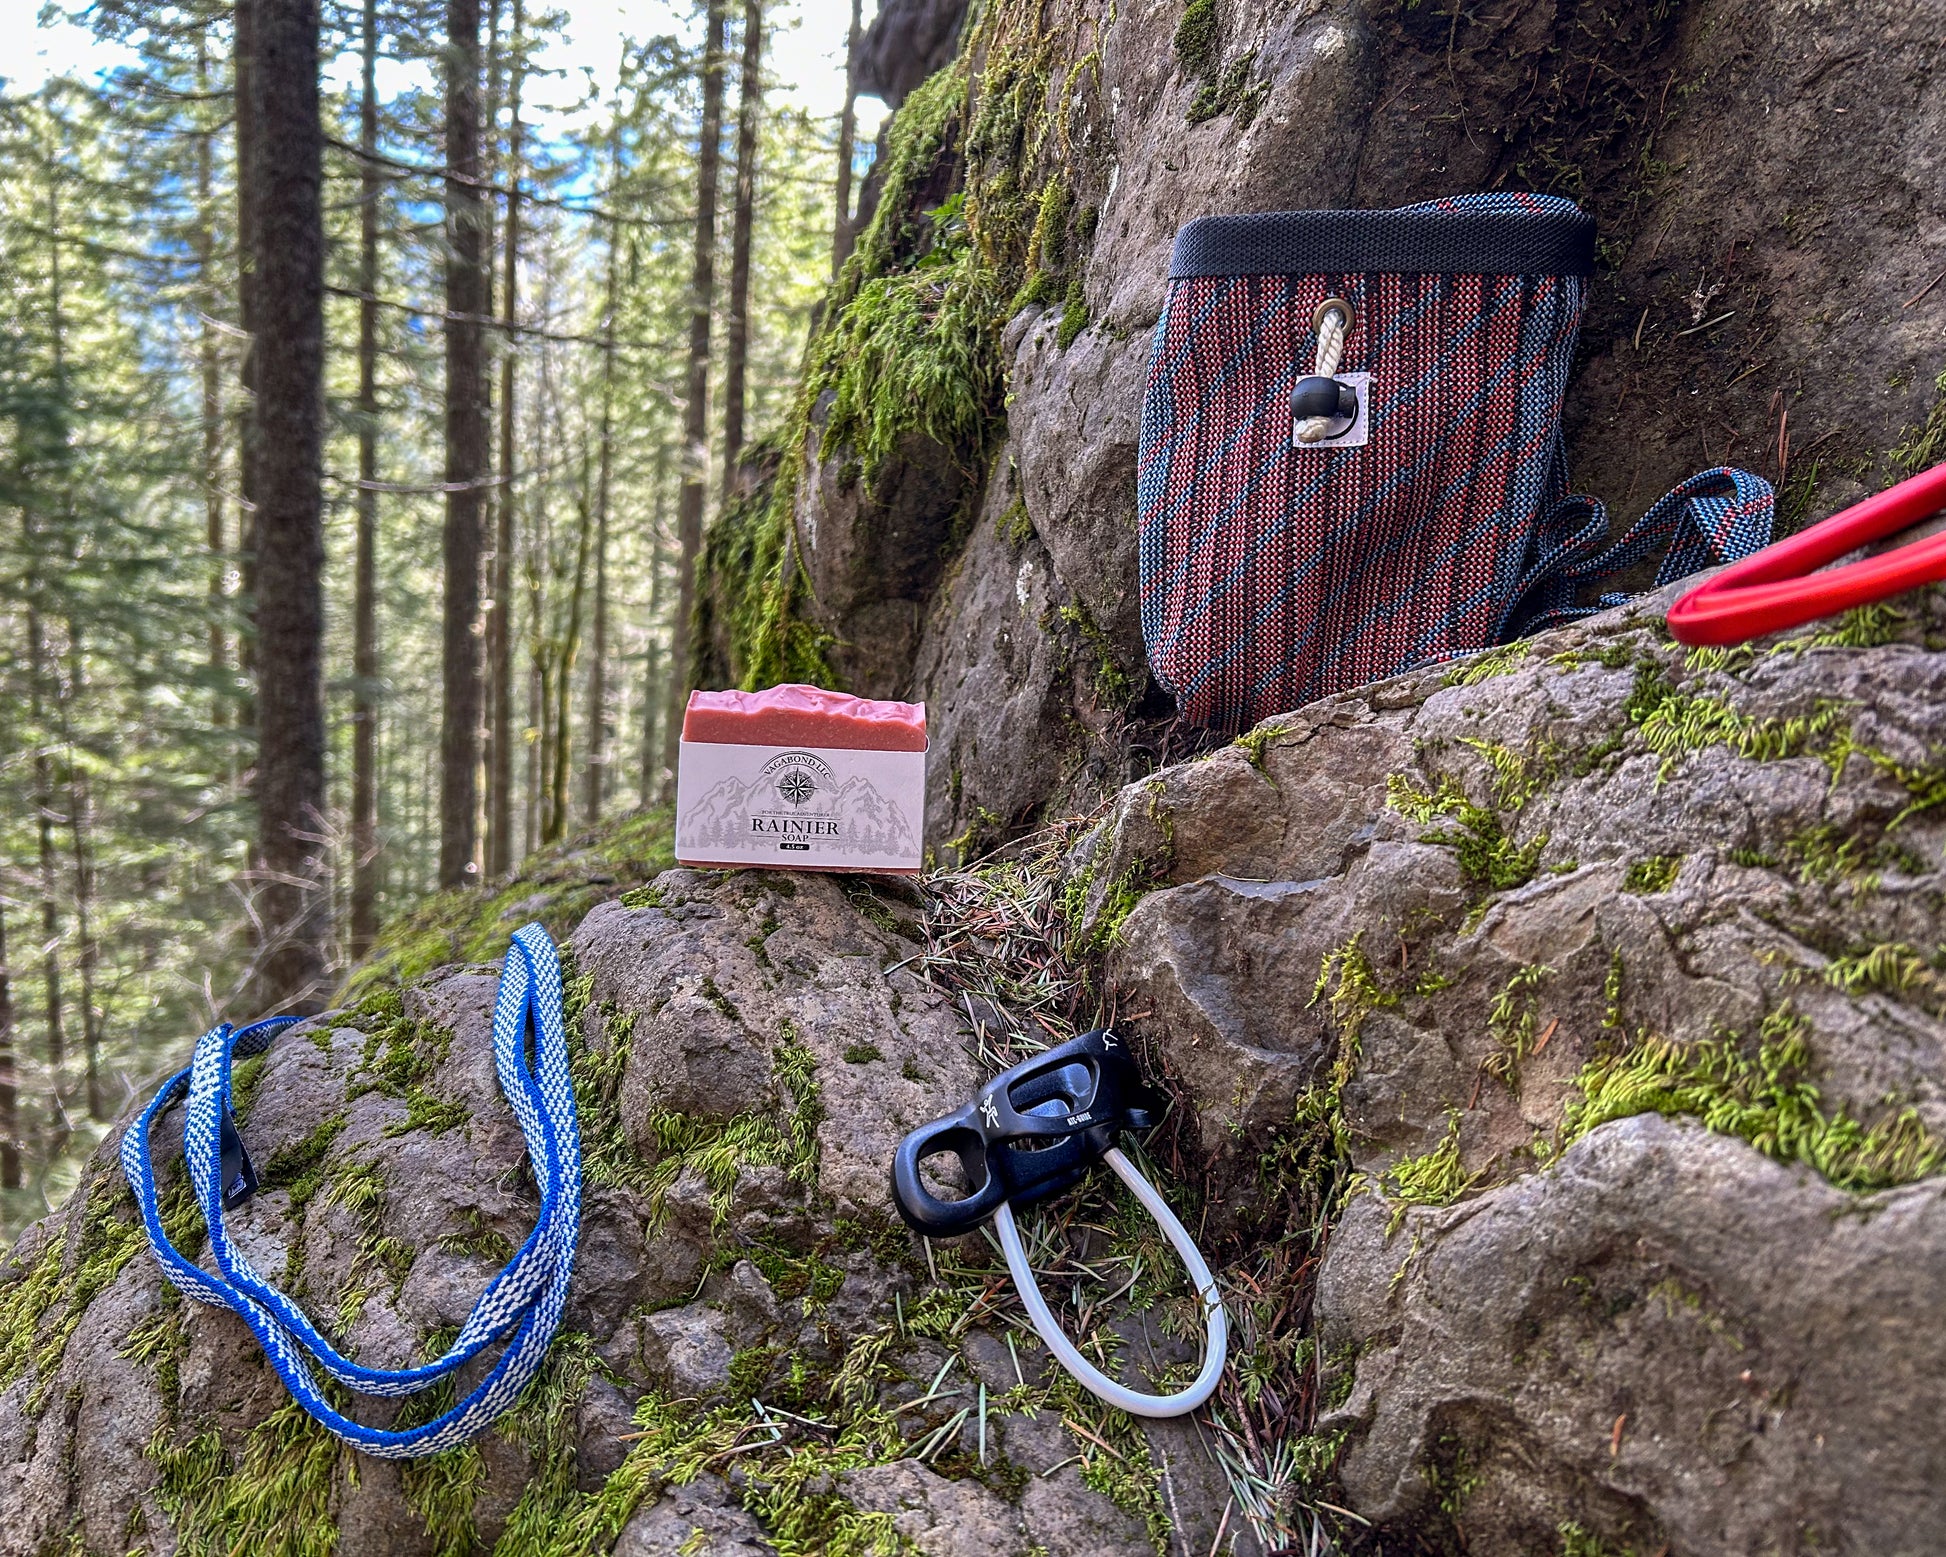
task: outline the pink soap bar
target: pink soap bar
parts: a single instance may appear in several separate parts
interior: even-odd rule
[[[922,752],[927,748],[924,704],[869,700],[801,684],[785,684],[758,692],[728,691],[693,691],[689,697],[681,736],[685,742],[781,747]]]

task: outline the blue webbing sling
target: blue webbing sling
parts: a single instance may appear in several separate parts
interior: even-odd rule
[[[170,1079],[121,1141],[122,1166],[139,1205],[151,1248],[166,1278],[181,1292],[201,1302],[229,1307],[250,1326],[290,1393],[337,1437],[376,1458],[401,1459],[433,1454],[469,1440],[511,1405],[545,1359],[565,1303],[577,1245],[582,1185],[579,1138],[566,1041],[560,968],[553,942],[539,924],[517,930],[504,962],[494,1009],[493,1054],[500,1087],[520,1124],[542,1200],[537,1224],[517,1253],[488,1284],[449,1351],[434,1362],[402,1370],[368,1369],[343,1356],[290,1299],[259,1276],[226,1232],[223,1215],[230,1184],[222,1168],[227,1124],[234,1158],[242,1157],[229,1124],[232,1060],[260,1053],[301,1018],[275,1017],[240,1029],[223,1023],[199,1039],[189,1065]],[[148,1143],[157,1116],[186,1093],[185,1158],[220,1275],[206,1272],[177,1250],[163,1228]],[[425,1390],[498,1341],[512,1337],[484,1379],[449,1411],[407,1432],[368,1427],[342,1414],[322,1395],[312,1364],[360,1395],[396,1398]]]

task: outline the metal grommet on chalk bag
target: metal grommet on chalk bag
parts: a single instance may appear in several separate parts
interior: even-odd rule
[[[906,1224],[926,1237],[957,1237],[992,1219],[1011,1274],[1036,1331],[1058,1360],[1079,1382],[1106,1402],[1141,1417],[1166,1418],[1187,1414],[1212,1396],[1227,1356],[1227,1322],[1213,1275],[1178,1217],[1114,1142],[1122,1129],[1149,1129],[1161,1116],[1160,1102],[1144,1084],[1121,1039],[1105,1028],[1085,1034],[1003,1071],[957,1112],[921,1127],[901,1141],[892,1168],[893,1199]],[[1093,1366],[1065,1336],[1038,1288],[1012,1210],[1072,1188],[1096,1160],[1104,1160],[1147,1210],[1181,1258],[1204,1308],[1207,1341],[1203,1365],[1195,1381],[1178,1393],[1160,1397],[1128,1389]],[[965,1198],[944,1201],[926,1189],[919,1170],[926,1159],[951,1153],[958,1158],[970,1189]]]

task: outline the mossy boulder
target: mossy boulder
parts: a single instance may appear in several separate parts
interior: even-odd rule
[[[1946,1506],[1907,1423],[1946,1404],[1946,1345],[1908,1316],[1929,1311],[1946,1265],[1946,782],[1946,594],[1934,589],[1732,651],[1682,649],[1661,623],[1673,590],[1526,643],[1364,687],[1268,722],[1234,745],[1130,787],[1067,858],[1076,933],[1107,942],[1105,981],[1187,1099],[1199,1156],[1215,1186],[1210,1225],[1255,1214],[1266,1145],[1328,1100],[1350,1187],[1329,1235],[1314,1306],[1329,1383],[1314,1433],[1340,1445],[1338,1501],[1378,1528],[1471,1553],[1555,1552],[1570,1527],[1612,1552],[1920,1551],[1946,1522]]]
[[[587,1197],[570,1303],[544,1373],[500,1423],[467,1448],[405,1464],[364,1459],[339,1445],[293,1405],[240,1320],[178,1297],[149,1258],[110,1141],[67,1210],[28,1231],[0,1272],[0,1552],[488,1553],[885,1552],[936,1548],[909,1506],[916,1488],[942,1513],[974,1505],[1022,1551],[1149,1554],[1173,1524],[1206,1547],[1221,1516],[1220,1472],[1167,1435],[1165,1461],[1135,1425],[1088,1405],[1001,1303],[998,1257],[978,1240],[925,1252],[892,1214],[886,1164],[900,1134],[969,1097],[978,1073],[968,1012],[914,966],[929,956],[923,898],[909,885],[848,878],[670,871],[587,914],[562,945]],[[291,1030],[241,1077],[242,1127],[264,1187],[229,1218],[231,1235],[349,1351],[369,1365],[399,1367],[437,1352],[533,1222],[537,1192],[491,1062],[494,969],[460,965]],[[178,1112],[156,1134],[165,1212],[183,1244],[211,1258],[181,1175]],[[375,1423],[423,1421],[427,1398],[358,1404]],[[1185,1345],[1153,1328],[1149,1367],[1182,1366]]]

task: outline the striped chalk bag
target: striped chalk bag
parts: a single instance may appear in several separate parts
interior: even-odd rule
[[[1325,211],[1205,217],[1183,227],[1175,240],[1166,305],[1156,331],[1140,434],[1138,493],[1143,628],[1152,667],[1190,723],[1231,731],[1351,686],[1503,642],[1625,599],[1599,590],[1605,579],[1662,552],[1657,584],[1754,552],[1770,540],[1775,499],[1767,481],[1727,466],[1688,477],[1611,545],[1604,506],[1568,492],[1561,409],[1594,260],[1594,222],[1568,200],[1528,194],[1463,196],[1389,211]]]

